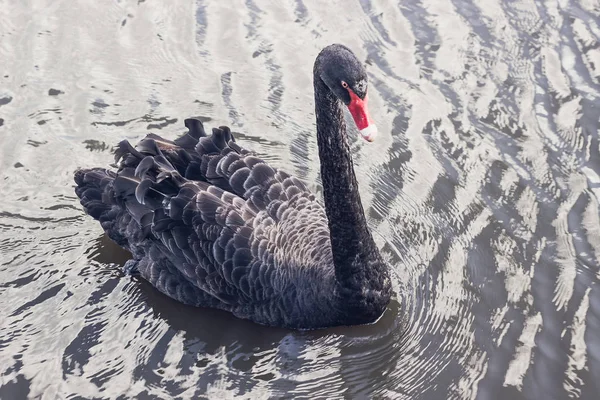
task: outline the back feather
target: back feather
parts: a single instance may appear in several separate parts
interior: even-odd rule
[[[314,270],[318,266],[332,266],[327,224],[324,210],[302,182],[284,172],[272,168],[259,158],[238,146],[228,127],[215,128],[208,137],[199,119],[186,119],[185,124],[189,131],[178,139],[171,141],[150,133],[134,147],[127,141],[122,141],[115,152],[115,160],[118,165],[117,173],[102,169],[80,170],[75,173],[76,191],[86,212],[100,221],[108,236],[132,252],[142,276],[167,295],[187,303],[222,308],[239,313],[252,306],[253,319],[259,322],[283,324],[272,319],[292,318],[291,312],[282,310],[277,301],[291,282],[302,285],[303,279],[312,287],[304,294],[309,297],[314,289],[314,273],[324,274],[323,283],[333,276],[333,269]],[[292,301],[288,307],[302,307],[300,298],[297,304]]]

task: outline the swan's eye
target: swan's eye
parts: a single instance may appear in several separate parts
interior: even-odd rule
[[[341,83],[342,87],[347,89],[349,86],[345,81],[341,81]]]

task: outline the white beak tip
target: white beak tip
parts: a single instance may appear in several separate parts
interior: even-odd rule
[[[369,142],[373,142],[375,139],[377,135],[377,128],[375,124],[372,124],[361,130],[360,131],[361,136],[366,140]]]

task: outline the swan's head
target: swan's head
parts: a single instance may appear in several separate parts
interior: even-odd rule
[[[344,46],[339,44],[333,44],[323,49],[317,59],[316,67],[319,68],[317,72],[322,80],[336,97],[346,105],[353,119],[363,138],[370,142],[374,141],[377,133],[377,129],[369,114],[367,107],[367,74],[364,67],[351,50]]]

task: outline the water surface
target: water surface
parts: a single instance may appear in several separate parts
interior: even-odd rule
[[[192,1],[123,0],[104,1],[0,1],[0,318],[0,398],[262,398],[527,399],[599,398],[600,389],[600,160],[598,133],[600,113],[600,3],[596,0],[466,0],[341,1],[300,0]],[[319,173],[312,94],[312,63],[320,48],[337,41],[346,44],[368,65],[370,108],[381,134],[373,145],[350,136],[363,201],[375,238],[392,266],[395,297],[381,320],[374,325],[301,332],[262,327],[218,311],[185,307],[158,293],[145,282],[123,276],[119,268],[127,258],[82,211],[72,190],[74,169],[111,164],[113,146],[124,138],[136,141],[151,131],[172,139],[182,132],[184,117],[202,115],[208,126],[231,125],[241,145],[253,149],[275,166],[296,174],[319,192]]]

